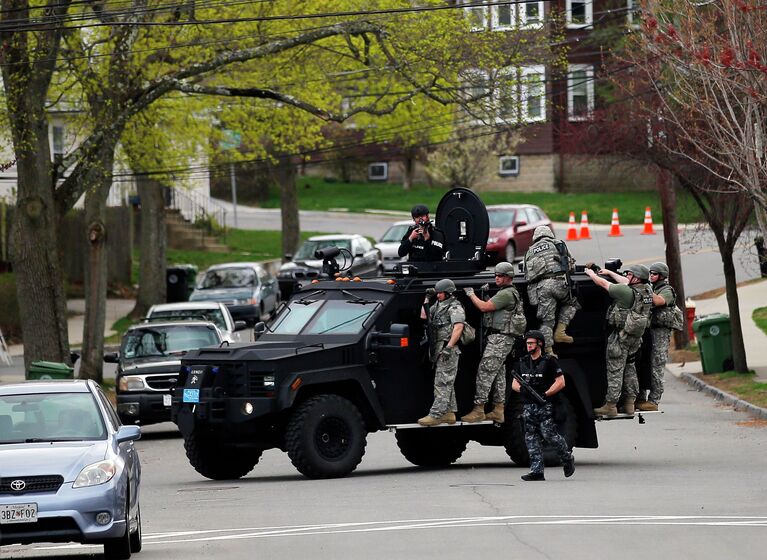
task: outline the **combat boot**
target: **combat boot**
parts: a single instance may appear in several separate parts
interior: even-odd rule
[[[647,401],[643,402],[641,402],[637,407],[638,410],[644,412],[658,411],[658,404]]]
[[[436,426],[444,422],[442,420],[445,416],[444,414],[441,418],[436,418],[430,415],[428,415],[419,419],[418,422],[421,426]]]
[[[447,424],[451,425],[456,423],[456,416],[454,412],[450,411],[447,411],[440,419],[440,421]]]
[[[494,403],[494,407],[492,411],[485,416],[485,420],[491,420],[499,424],[504,423],[504,410],[505,406],[504,403]]]
[[[596,416],[600,416],[613,417],[617,416],[617,404],[613,402],[606,402],[602,407],[594,409],[593,411]]]
[[[563,467],[564,475],[566,478],[570,477],[574,474],[575,470],[575,464],[573,455],[571,454],[568,460],[563,461]]]
[[[554,342],[561,343],[573,343],[574,339],[570,336],[566,334],[565,330],[567,325],[563,323],[558,323],[555,330],[553,334],[553,338]]]
[[[625,398],[621,405],[624,413],[629,415],[633,415],[635,411],[635,398]]]
[[[531,472],[529,473],[520,477],[524,481],[545,481],[544,474],[542,473]]]
[[[464,422],[471,423],[480,422],[486,419],[484,411],[484,404],[475,404],[471,412],[461,418],[461,421]]]

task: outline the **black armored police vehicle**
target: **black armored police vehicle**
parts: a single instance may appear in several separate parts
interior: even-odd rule
[[[457,288],[455,293],[466,309],[468,323],[478,328],[476,340],[462,349],[455,388],[460,416],[472,410],[476,375],[482,347],[481,316],[462,291],[469,286],[487,298],[496,292],[492,270],[485,271],[484,253],[489,227],[485,205],[471,190],[454,188],[443,197],[436,212],[436,225],[445,232],[447,247],[446,261],[403,264],[392,277],[363,279],[345,277],[342,270],[297,288],[269,325],[257,325],[261,333],[256,342],[204,348],[186,353],[172,401],[172,417],[180,429],[190,463],[200,474],[212,479],[241,478],[254,468],[264,450],[275,448],[286,451],[295,467],[309,478],[343,477],[355,469],[365,453],[367,433],[392,429],[403,456],[415,465],[432,467],[448,465],[459,459],[471,439],[483,445],[502,447],[517,465],[528,465],[518,393],[509,392],[503,424],[481,423],[421,427],[415,422],[429,411],[433,398],[433,369],[428,357],[427,325],[420,317],[425,292],[441,278],[452,278]],[[593,284],[580,268],[570,279],[582,307],[568,328],[576,342],[554,346],[566,376],[566,387],[558,402],[555,420],[570,446],[595,448],[598,444],[592,407],[601,404],[606,390],[604,317],[608,303],[605,291]],[[527,303],[524,275],[515,277],[514,284]],[[536,326],[535,309],[525,305],[529,329]],[[519,357],[524,350],[522,343],[514,350]],[[322,255],[332,265],[332,254]],[[515,358],[507,358],[508,371]]]

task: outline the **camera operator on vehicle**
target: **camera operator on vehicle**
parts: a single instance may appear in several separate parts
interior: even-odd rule
[[[424,205],[415,205],[410,212],[415,225],[410,226],[402,239],[398,252],[399,257],[408,256],[408,261],[440,261],[444,259],[445,245],[445,235],[440,229],[436,228],[429,218],[429,209]]]

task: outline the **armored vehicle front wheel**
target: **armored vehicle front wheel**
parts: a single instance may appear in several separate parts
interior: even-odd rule
[[[286,448],[291,461],[298,471],[310,478],[333,478],[346,476],[354,470],[361,461],[365,451],[367,430],[362,416],[357,407],[348,400],[337,395],[327,394],[313,397],[300,404],[288,424],[286,434]]]
[[[460,434],[456,428],[429,428],[425,429],[417,428],[413,429],[397,430],[396,435],[397,444],[403,456],[410,462],[416,465],[426,467],[438,467],[450,465],[459,459],[466,448],[468,439]]]
[[[504,446],[508,455],[517,466],[528,467],[530,462],[525,441],[524,422],[522,418],[522,404],[518,399],[507,405],[505,415],[507,421],[503,428],[507,432]],[[558,409],[554,415],[558,430],[565,439],[571,450],[577,438],[577,418],[574,407],[565,395],[561,395],[557,404]],[[544,450],[544,461],[547,466],[559,465],[559,460],[554,451],[547,447]]]
[[[260,460],[262,450],[237,448],[221,444],[211,437],[207,437],[193,431],[190,437],[184,439],[185,452],[191,464],[201,475],[214,480],[221,480],[238,479],[248,474]]]

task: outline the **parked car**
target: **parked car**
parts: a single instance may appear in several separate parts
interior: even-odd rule
[[[253,330],[249,329],[246,321],[234,321],[226,305],[220,302],[206,301],[197,301],[195,302],[183,302],[153,305],[146,314],[145,322],[203,321],[210,322],[216,325],[221,332],[224,340],[231,342],[253,342]]]
[[[119,353],[104,354],[104,362],[117,363],[116,384],[117,413],[123,423],[146,425],[170,420],[171,392],[178,379],[181,358],[187,351],[209,346],[219,346],[224,339],[220,330],[211,322],[190,321],[186,322],[144,323],[130,327],[123,337]]]
[[[536,227],[545,225],[553,228],[551,220],[539,207],[532,205],[492,205],[487,207],[490,229],[486,250],[491,260],[497,262],[503,260],[511,262],[523,256],[532,243],[532,237]]]
[[[261,320],[265,316],[273,314],[279,304],[280,298],[279,286],[275,278],[260,263],[229,263],[212,266],[204,273],[190,297],[190,301],[218,301],[226,304],[234,320],[244,320],[250,327]]]
[[[279,279],[299,279],[316,278],[321,272],[323,260],[316,257],[315,252],[320,249],[331,246],[337,247],[343,250],[337,258],[341,270],[348,270],[348,275],[364,277],[380,276],[383,274],[384,266],[380,250],[374,247],[368,239],[358,234],[342,234],[337,235],[324,235],[309,237],[299,248],[295,255],[285,255],[290,262],[283,263],[278,274]]]
[[[408,229],[413,224],[412,220],[396,222],[390,226],[374,246],[381,252],[383,260],[385,272],[391,272],[395,266],[405,259],[397,254],[401,241]]]
[[[141,466],[133,442],[142,436],[137,426],[122,426],[113,408],[97,384],[92,381],[78,381],[30,382],[0,386],[0,545],[46,542],[74,542],[104,545],[105,558],[128,558],[142,547],[141,515],[139,501]]]

